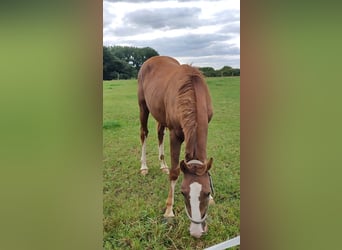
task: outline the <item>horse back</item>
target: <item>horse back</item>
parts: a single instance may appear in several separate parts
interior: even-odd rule
[[[199,98],[199,101],[197,109],[205,112],[207,116],[207,122],[211,121],[212,113],[212,109],[211,102],[207,86],[200,71],[188,65],[182,65],[176,60],[170,57],[164,56],[156,56],[147,60],[142,66],[138,75],[138,93],[139,103],[146,103],[146,105],[153,117],[159,122],[168,127],[179,127],[181,126],[178,115],[179,113],[178,97],[181,90],[188,86],[192,86],[196,85],[197,98]],[[199,105],[204,105],[200,109]],[[193,79],[199,79],[197,81]]]

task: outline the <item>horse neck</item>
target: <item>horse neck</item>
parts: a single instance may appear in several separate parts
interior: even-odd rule
[[[184,134],[185,140],[185,159],[188,161],[193,159],[197,159],[203,162],[206,161],[206,150],[208,127],[208,114],[206,98],[206,94],[204,86],[202,82],[197,82],[201,79],[197,79],[193,84],[195,96],[196,101],[193,107],[195,110],[195,123],[193,127],[186,131],[187,133]]]
[[[206,157],[207,157],[206,153],[207,135],[207,124],[203,123],[205,124],[197,124],[196,128],[194,130],[191,134],[189,132],[189,135],[185,134],[185,159],[188,161],[195,159],[197,159],[203,162],[206,161]]]

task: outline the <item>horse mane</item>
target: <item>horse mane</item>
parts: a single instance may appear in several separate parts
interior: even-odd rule
[[[204,82],[204,78],[201,72],[197,69],[189,65],[181,65],[184,75],[183,79],[181,79],[182,83],[178,91],[177,102],[177,109],[180,115],[181,123],[185,139],[186,152],[185,159],[187,161],[193,160],[196,155],[197,133],[198,121],[198,117],[196,101],[196,97],[195,84],[199,84],[200,82]],[[203,174],[203,167],[197,166],[195,173],[201,175]]]

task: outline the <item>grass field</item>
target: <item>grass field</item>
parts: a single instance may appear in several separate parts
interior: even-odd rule
[[[216,204],[209,208],[208,222],[209,230],[207,234],[198,239],[191,237],[188,230],[190,223],[184,211],[183,197],[180,193],[180,185],[183,177],[181,173],[176,186],[174,211],[176,215],[174,219],[166,221],[163,216],[169,185],[168,176],[162,173],[159,168],[156,123],[150,115],[149,122],[149,136],[147,142],[147,162],[149,169],[148,175],[144,177],[139,173],[141,152],[140,135],[139,110],[137,102],[137,80],[125,80],[105,81],[103,85],[103,106],[104,180],[103,194],[104,232],[103,245],[105,249],[202,249],[234,237],[240,234],[240,77],[233,78],[207,78],[214,109],[214,116],[209,125],[207,149],[207,156],[215,158],[211,172],[215,190],[214,199]],[[165,147],[166,161],[170,167],[168,131],[165,135]],[[181,160],[185,156],[182,145]]]

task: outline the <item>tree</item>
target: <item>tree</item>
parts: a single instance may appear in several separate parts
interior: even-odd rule
[[[109,48],[104,46],[103,49],[103,80],[122,79],[128,79],[135,75],[135,70],[127,63],[111,53]]]
[[[210,67],[200,67],[199,69],[203,74],[204,76],[209,77],[213,77],[217,76],[217,73],[214,68]]]
[[[136,62],[135,66],[137,70],[138,71],[139,71],[143,63],[148,59],[154,56],[158,56],[159,55],[158,52],[153,49],[149,47],[145,47],[145,48],[140,49],[138,54],[139,54],[137,59]]]
[[[113,55],[112,55],[107,47],[103,47],[103,80],[109,80],[113,79],[114,75],[115,67],[115,59]]]
[[[224,67],[218,70],[213,69],[215,68],[209,67],[200,67],[199,70],[207,77],[211,77],[236,76],[240,76],[240,69],[235,69],[229,66],[224,66]]]
[[[108,47],[108,48],[112,55],[127,63],[129,65],[134,68],[134,73],[131,77],[137,77],[137,73],[144,62],[151,57],[159,55],[158,52],[153,49],[149,47],[142,48],[123,46],[110,46],[112,47]]]
[[[240,69],[236,68],[235,70],[235,67],[232,71],[232,75],[235,76],[240,76]]]
[[[218,70],[219,77],[220,76],[231,76],[232,74],[232,67],[228,66],[224,66],[222,69]]]

